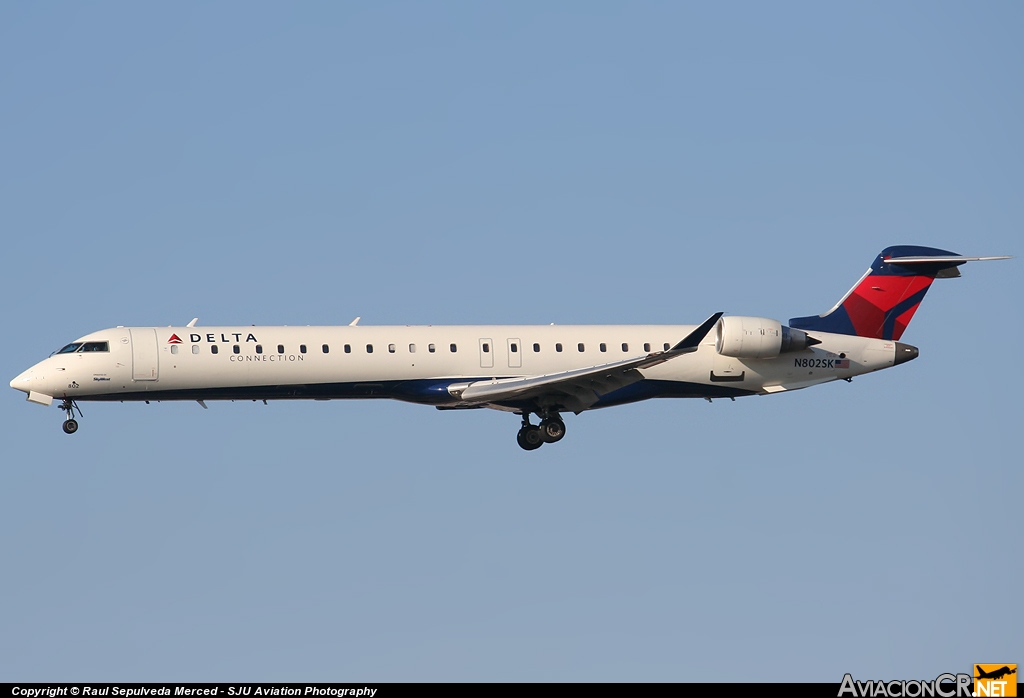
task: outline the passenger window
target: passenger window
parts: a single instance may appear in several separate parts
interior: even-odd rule
[[[277,347],[277,353],[280,354],[284,354],[284,345],[280,345],[280,343]]]
[[[210,349],[212,354],[217,354],[219,350],[218,346],[216,345],[211,345]]]
[[[582,353],[585,351],[585,347],[583,343],[579,343],[578,346],[578,351]]]
[[[563,348],[561,343],[556,343],[555,348],[557,353],[558,352],[562,352]]]
[[[388,349],[389,353],[395,353],[396,351],[396,345],[392,343],[388,345]]]
[[[607,347],[605,343],[600,343],[599,348],[600,352],[605,352],[607,351]]]
[[[261,354],[263,353],[262,346],[258,344],[255,348],[256,354]]]
[[[366,346],[366,350],[368,354],[374,353],[373,352],[373,345],[371,344],[367,344]]]
[[[628,343],[622,343],[622,350],[624,353],[628,352]]]
[[[307,352],[307,348],[306,345],[302,344],[299,349],[300,351],[300,353],[304,354]]]
[[[457,352],[457,348],[456,344],[453,343],[450,345],[450,349],[451,353],[455,353]]]
[[[235,354],[239,354],[240,352],[240,346],[238,345],[233,345],[233,353]]]
[[[644,351],[646,352],[650,352],[651,350],[651,345],[648,343],[644,343]]]
[[[513,353],[517,353],[518,349],[517,348],[517,344],[513,342],[510,346],[510,351]]]
[[[482,346],[482,351],[485,353],[489,353],[489,344],[485,342]]]
[[[416,351],[416,345],[414,344],[409,344],[409,352],[411,353],[415,353]]]
[[[534,343],[533,346],[533,350],[536,354],[540,352],[540,344],[538,343]]]
[[[428,345],[428,352],[431,353],[435,353],[435,346],[433,343],[429,344]]]
[[[665,351],[668,351],[670,348],[670,344],[665,342],[663,346]]]
[[[173,356],[178,354],[178,345],[171,345],[170,352]]]
[[[351,353],[351,345],[349,344],[345,344],[344,347],[344,353],[349,354],[347,353]]]
[[[197,355],[200,353],[200,349],[198,345],[192,345],[192,354]]]
[[[325,344],[323,344],[322,347],[322,352],[325,354],[329,353],[329,345]]]

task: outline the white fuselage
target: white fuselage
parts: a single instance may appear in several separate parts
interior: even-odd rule
[[[495,326],[411,326],[119,327],[89,334],[75,343],[108,342],[109,351],[56,353],[12,380],[11,386],[38,398],[81,400],[158,400],[391,398],[445,407],[459,407],[459,398],[447,389],[452,383],[497,378],[546,375],[605,364],[663,351],[694,330],[694,325]],[[643,381],[604,396],[594,408],[655,397],[732,397],[796,389],[893,366],[896,347],[894,341],[816,332],[817,346],[767,359],[735,359],[717,353],[713,334],[704,339],[696,352],[642,370]],[[516,410],[515,403],[485,406]]]

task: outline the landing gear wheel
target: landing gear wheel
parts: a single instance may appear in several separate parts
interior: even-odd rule
[[[520,447],[527,451],[531,451],[536,449],[543,445],[544,441],[540,427],[534,426],[525,426],[519,430],[517,437],[517,441]]]
[[[67,419],[63,424],[63,431],[67,434],[74,434],[78,429],[78,422],[74,419]]]
[[[561,419],[555,418],[543,419],[539,426],[543,438],[546,443],[553,443],[557,442],[563,438],[566,430],[564,424]]]

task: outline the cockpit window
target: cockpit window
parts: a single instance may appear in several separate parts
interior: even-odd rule
[[[92,342],[79,342],[68,344],[55,353],[58,354],[66,354],[80,352],[80,353],[91,352],[109,352],[109,343],[106,341],[96,341]]]

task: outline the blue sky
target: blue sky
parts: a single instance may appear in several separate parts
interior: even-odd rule
[[[716,310],[786,319],[827,310],[888,244],[924,244],[968,254],[1020,254],[1024,206],[1024,10],[1015,3],[956,4],[456,3],[223,3],[213,5],[7,4],[0,8],[0,217],[5,381],[75,337],[111,325],[254,324],[397,324],[698,322]],[[516,417],[489,411],[450,413],[392,402],[238,403],[87,404],[78,435],[61,434],[59,411],[32,405],[11,389],[0,403],[0,680],[821,680],[930,677],[978,662],[1022,662],[1020,473],[1021,374],[1012,357],[1023,342],[1021,260],[965,267],[963,279],[936,283],[904,337],[922,357],[891,371],[791,394],[726,401],[657,401],[570,417],[565,441],[529,454],[515,446]]]

